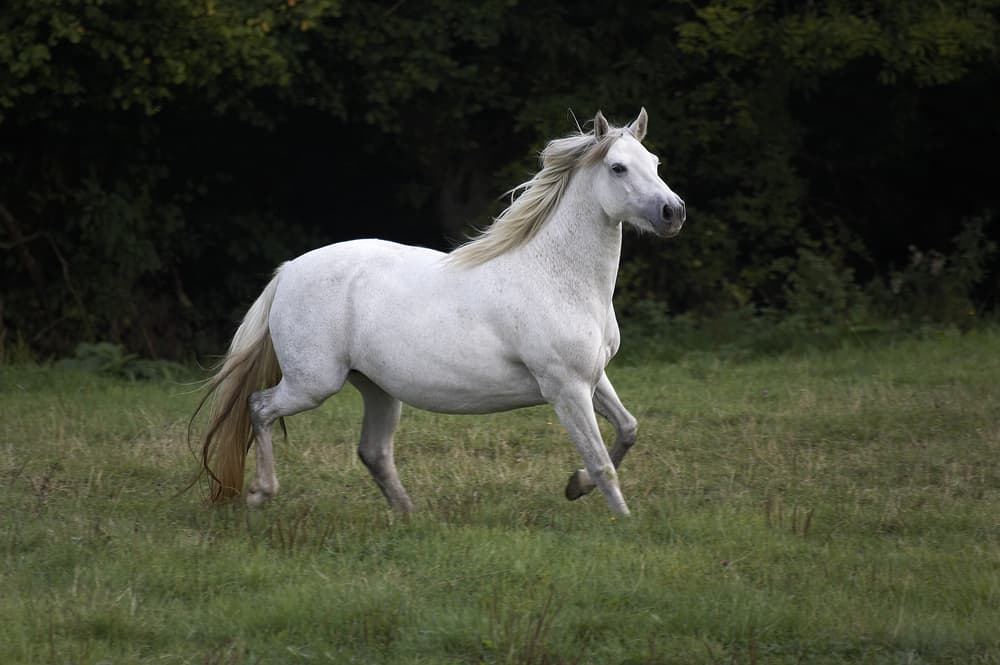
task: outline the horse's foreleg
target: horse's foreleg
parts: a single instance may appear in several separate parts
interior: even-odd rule
[[[570,435],[583,459],[588,482],[600,488],[611,510],[617,515],[629,515],[629,510],[620,489],[615,466],[602,439],[588,390],[585,387],[577,390],[564,390],[553,404],[557,414]]]
[[[633,415],[624,407],[606,374],[602,374],[594,394],[594,409],[611,423],[615,430],[615,439],[609,456],[616,470],[635,441],[637,433],[637,422]],[[565,496],[570,500],[577,499],[593,490],[596,486],[586,469],[579,469],[571,475],[565,491]]]
[[[364,402],[364,415],[361,436],[358,448],[359,457],[366,466],[392,508],[404,512],[412,511],[413,505],[399,478],[394,461],[393,446],[393,435],[400,418],[402,403],[390,395],[362,375],[353,375],[349,378],[362,394]]]

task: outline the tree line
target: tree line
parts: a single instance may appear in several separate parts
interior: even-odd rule
[[[698,317],[733,309],[807,313],[818,320],[845,321],[876,314],[957,320],[996,305],[995,213],[1000,209],[993,159],[1000,148],[999,0],[820,0],[798,4],[775,0],[728,0],[591,3],[434,0],[164,0],[150,4],[113,0],[7,0],[0,16],[0,337],[5,348],[21,347],[42,355],[66,354],[80,341],[111,341],[153,358],[216,352],[277,263],[319,244],[373,235],[447,249],[501,209],[501,193],[529,177],[543,141],[566,134],[599,110],[623,124],[644,105],[651,115],[647,145],[662,158],[661,174],[688,202],[689,225],[672,243],[628,236],[618,299],[625,316],[657,308]]]

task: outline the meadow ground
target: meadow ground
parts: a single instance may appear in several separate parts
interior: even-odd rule
[[[197,396],[179,382],[132,382],[50,367],[0,367],[0,663],[422,663],[627,664],[694,663],[1000,663],[1000,330],[987,330],[750,359],[709,352],[690,352],[676,361],[613,365],[609,373],[640,422],[640,439],[622,467],[621,480],[634,517],[614,520],[597,494],[569,504],[561,491],[579,459],[549,407],[481,417],[440,416],[407,409],[397,439],[397,462],[418,511],[406,519],[391,513],[353,451],[360,424],[360,401],[350,388],[314,412],[288,419],[289,439],[275,447],[282,492],[265,510],[205,506],[194,491],[178,494],[198,466],[184,433]]]

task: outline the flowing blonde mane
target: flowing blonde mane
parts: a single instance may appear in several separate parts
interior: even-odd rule
[[[550,141],[540,154],[541,169],[529,180],[507,192],[513,201],[491,224],[476,237],[452,251],[447,258],[450,263],[464,267],[482,264],[529,241],[549,218],[561,199],[572,173],[577,166],[586,166],[604,158],[613,142],[628,130],[624,128],[612,128],[597,139],[593,130],[587,132],[579,131],[569,136]]]

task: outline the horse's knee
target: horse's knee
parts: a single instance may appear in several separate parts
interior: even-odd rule
[[[381,455],[367,447],[363,443],[357,447],[357,455],[367,469],[371,470],[380,467]]]
[[[362,441],[357,448],[357,453],[359,458],[368,470],[375,475],[381,475],[385,469],[388,456],[382,446],[374,445],[366,441]]]
[[[357,450],[359,458],[366,467],[392,508],[407,514],[413,510],[413,505],[400,481],[394,465],[391,449],[383,446],[374,445],[363,439]]]

